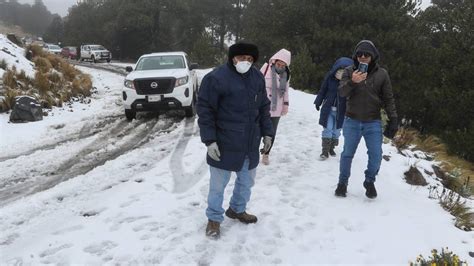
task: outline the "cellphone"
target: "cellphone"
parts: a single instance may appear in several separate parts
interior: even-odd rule
[[[359,63],[358,70],[359,72],[366,73],[368,69],[368,64],[364,63]]]

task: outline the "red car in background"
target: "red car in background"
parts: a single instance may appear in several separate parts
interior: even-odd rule
[[[78,57],[77,52],[77,48],[72,46],[66,46],[68,47],[63,47],[61,51],[61,56],[65,57],[66,58],[73,59],[77,59]]]

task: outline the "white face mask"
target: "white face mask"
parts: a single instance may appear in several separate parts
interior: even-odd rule
[[[237,71],[242,74],[246,73],[249,70],[252,65],[252,63],[247,61],[239,61],[235,66]]]
[[[344,74],[344,69],[339,69],[335,74],[336,79],[341,80],[342,78],[343,72]]]

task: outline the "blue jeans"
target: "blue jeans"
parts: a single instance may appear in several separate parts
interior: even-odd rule
[[[206,215],[209,220],[221,223],[224,219],[223,215],[225,210],[222,207],[225,187],[226,187],[230,179],[231,171],[221,169],[210,166],[210,185],[208,197],[208,207],[206,210]],[[240,171],[236,172],[237,176],[232,196],[230,200],[230,208],[237,213],[245,212],[247,203],[250,199],[251,189],[253,187],[256,174],[256,168],[249,170],[249,159],[246,157],[242,168]]]
[[[361,137],[364,137],[367,146],[368,162],[367,168],[365,171],[365,181],[370,182],[375,182],[375,178],[380,168],[382,157],[382,142],[383,141],[381,120],[375,120],[365,122],[346,117],[343,126],[344,146],[340,161],[340,166],[339,183],[347,185],[351,172],[351,167],[352,161]]]
[[[322,134],[322,138],[327,138],[338,139],[341,133],[341,129],[337,129],[336,127],[337,123],[336,124],[337,111],[335,110],[331,110],[327,120],[327,124],[325,128],[323,129]]]

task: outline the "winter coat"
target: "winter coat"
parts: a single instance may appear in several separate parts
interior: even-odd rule
[[[327,126],[328,118],[331,112],[331,109],[335,102],[337,109],[336,122],[336,129],[342,128],[342,124],[343,125],[346,107],[346,98],[340,96],[338,92],[339,80],[335,78],[335,74],[340,68],[345,68],[353,64],[353,60],[347,57],[340,57],[334,64],[331,69],[326,75],[314,103],[318,109],[322,104],[322,108],[320,110],[320,115],[319,124],[326,128]]]
[[[340,95],[347,98],[346,111],[346,116],[362,121],[381,120],[380,110],[384,108],[390,120],[397,119],[397,115],[393,93],[389,75],[387,71],[378,65],[379,53],[371,41],[361,41],[355,48],[353,57],[354,61],[354,65],[346,68],[338,88]],[[374,55],[369,65],[367,79],[358,84],[351,81],[352,73],[358,68],[358,62],[356,56],[357,51],[362,50],[370,52]]]
[[[270,58],[268,63],[266,63],[261,67],[260,71],[264,74],[265,78],[265,84],[267,96],[270,101],[272,100],[272,76],[271,65],[275,63],[276,60],[280,60],[286,63],[287,67],[286,68],[288,81],[287,83],[286,90],[283,96],[278,95],[276,111],[270,111],[272,117],[279,117],[282,115],[283,105],[289,105],[289,97],[288,93],[290,76],[290,71],[289,66],[291,62],[291,54],[287,49],[282,49],[279,51]],[[278,83],[276,87],[279,88],[279,80],[277,74],[277,83]]]
[[[255,168],[259,161],[259,148],[262,136],[274,136],[269,112],[270,102],[266,96],[263,76],[255,67],[251,67],[249,71],[243,74],[238,73],[233,63],[229,62],[216,68],[205,76],[200,87],[197,104],[198,123],[202,142],[208,145],[216,141],[221,155],[220,161],[216,161],[207,156],[207,163],[214,167],[230,171],[240,171],[247,155],[250,161],[249,169]]]

